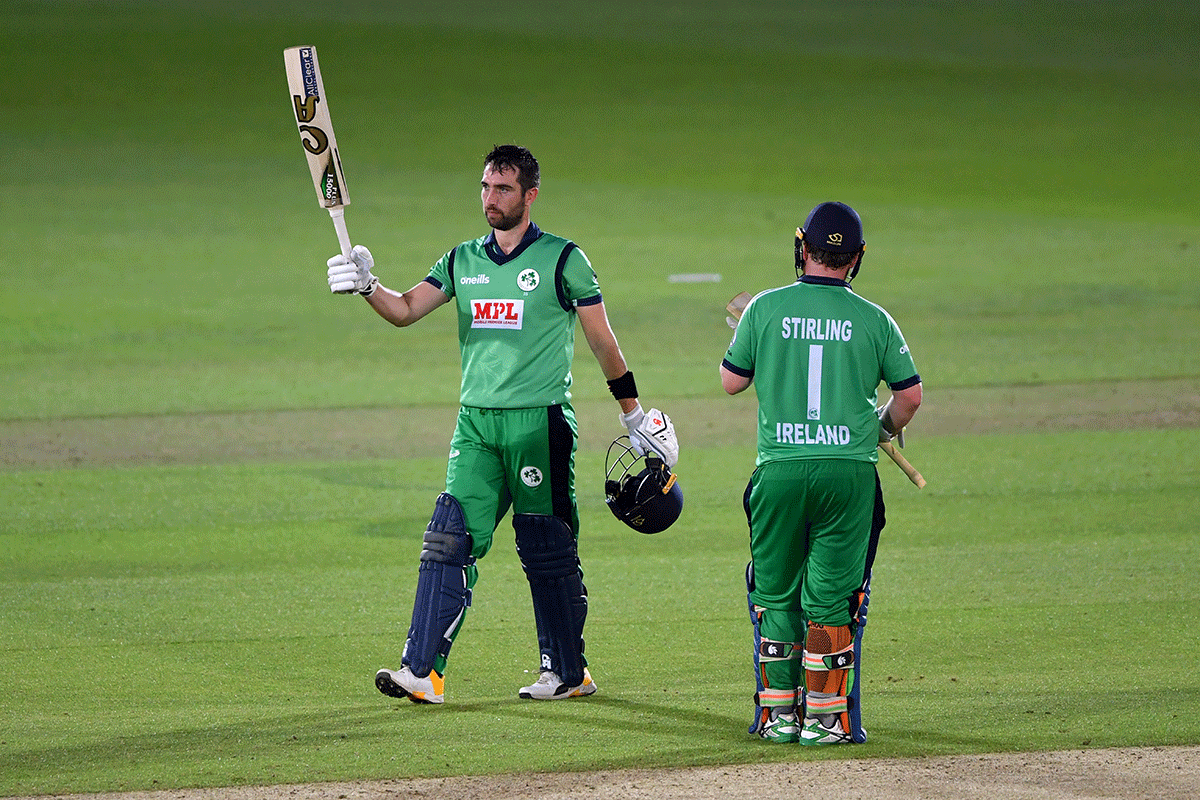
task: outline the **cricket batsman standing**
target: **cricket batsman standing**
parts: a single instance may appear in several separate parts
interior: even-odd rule
[[[574,478],[577,425],[569,399],[575,328],[577,320],[618,404],[632,444],[641,453],[653,452],[670,466],[677,462],[678,446],[671,421],[656,409],[642,411],[635,382],[609,324],[597,279],[586,256],[574,243],[541,230],[530,219],[530,209],[539,191],[540,167],[526,148],[503,144],[485,156],[481,187],[482,208],[492,232],[456,246],[435,263],[427,277],[404,293],[383,287],[372,273],[373,255],[362,245],[328,260],[328,279],[332,292],[360,294],[383,319],[403,328],[452,300],[457,314],[462,369],[461,406],[450,446],[445,489],[438,497],[424,537],[411,622],[398,670],[379,669],[375,686],[386,695],[419,703],[443,703],[446,660],[462,625],[478,576],[477,563],[490,549],[496,527],[511,508],[518,554],[530,587],[540,654],[540,678],[518,691],[521,698],[544,700],[586,696],[596,692],[584,655],[583,627],[589,605],[577,548],[579,527]]]
[[[859,270],[865,247],[860,216],[845,203],[827,202],[814,207],[795,240],[797,282],[760,293],[746,306],[719,370],[724,391],[734,395],[755,384],[759,404],[756,466],[745,494],[751,554],[747,583],[754,624],[759,715],[754,730],[767,741],[822,745],[866,740],[859,712],[856,674],[860,643],[855,630],[865,619],[865,577],[877,491],[877,444],[902,431],[922,402],[922,384],[900,329],[885,310],[855,294],[849,285]],[[891,400],[877,410],[877,387],[882,380],[891,388]]]

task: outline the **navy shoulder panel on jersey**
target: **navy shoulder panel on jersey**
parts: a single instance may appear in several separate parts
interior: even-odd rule
[[[555,272],[555,284],[558,300],[561,307],[569,313],[572,309],[572,305],[566,294],[565,288],[563,284],[563,277],[566,264],[570,255],[577,247],[576,243],[568,241],[561,253],[557,262]]]
[[[457,246],[450,252],[447,267],[451,286],[454,286],[454,274],[455,260],[458,248]]]

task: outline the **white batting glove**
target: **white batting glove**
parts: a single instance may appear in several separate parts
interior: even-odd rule
[[[327,262],[328,269],[327,274],[331,292],[342,294],[360,294],[366,297],[373,293],[378,284],[378,279],[370,272],[375,263],[370,252],[365,246],[355,245],[352,250],[349,258],[340,254],[331,258]]]
[[[620,414],[620,420],[627,429],[632,447],[641,455],[651,453],[660,458],[670,469],[678,462],[679,447],[674,427],[669,417],[654,407],[645,413],[638,403],[631,412]]]

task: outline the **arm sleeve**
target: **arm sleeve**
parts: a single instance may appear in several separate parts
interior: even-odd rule
[[[438,288],[451,298],[455,297],[454,268],[455,255],[457,248],[447,253],[433,265],[425,281]]]
[[[602,298],[598,280],[590,262],[581,249],[576,246],[572,248],[563,267],[561,285],[564,295],[571,305],[589,305],[601,302]]]
[[[887,324],[882,372],[883,378],[891,390],[903,390],[921,382],[908,346],[898,326],[889,314],[884,312]]]

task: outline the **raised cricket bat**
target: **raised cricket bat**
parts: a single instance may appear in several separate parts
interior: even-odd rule
[[[324,89],[315,47],[305,45],[288,48],[283,53],[295,117],[320,206],[329,211],[343,255],[349,257],[352,245],[345,225],[344,208],[350,203]]]
[[[899,451],[891,442],[883,442],[878,445],[906,475],[917,488],[924,488],[926,484],[925,479]],[[727,304],[726,309],[731,316],[727,317],[727,321],[731,328],[736,328],[738,321],[752,297],[749,293],[743,291],[738,294]]]
[[[746,307],[752,298],[749,292],[741,291],[727,304],[726,309],[730,315],[726,320],[730,327],[736,329],[738,321],[741,317]]]

